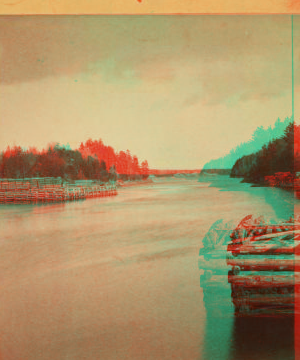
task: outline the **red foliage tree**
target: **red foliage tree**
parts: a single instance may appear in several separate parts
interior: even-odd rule
[[[80,144],[79,150],[84,158],[88,156],[95,156],[98,158],[99,162],[104,161],[108,170],[114,165],[118,174],[135,175],[139,175],[143,173],[140,165],[137,156],[132,156],[129,150],[125,151],[116,152],[111,146],[106,146],[101,139],[99,140],[94,140],[90,139],[83,143]],[[146,168],[144,163],[144,170],[147,174]],[[147,170],[148,168],[148,162],[147,164]]]

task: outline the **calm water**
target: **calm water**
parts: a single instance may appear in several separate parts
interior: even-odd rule
[[[190,180],[157,180],[152,184],[120,189],[117,197],[61,204],[40,206],[26,205],[0,206],[0,285],[0,359],[48,360],[143,359],[255,359],[254,354],[244,351],[252,344],[240,335],[245,326],[237,321],[229,310],[218,318],[208,317],[203,299],[203,291],[199,283],[201,272],[198,268],[198,256],[204,235],[217,219],[239,219],[249,214],[262,214],[275,218],[284,218],[293,213],[293,195],[278,189],[253,188],[226,177],[215,177],[213,183]],[[281,359],[291,359],[292,342],[287,339],[281,349]],[[281,328],[285,328],[293,336],[291,323],[281,324]],[[262,352],[259,360],[267,359],[267,352]],[[256,325],[248,324],[249,328],[256,329]],[[243,349],[238,346],[242,343],[246,344]]]

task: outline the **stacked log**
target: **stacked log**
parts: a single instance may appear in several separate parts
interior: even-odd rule
[[[227,265],[231,267],[228,273],[228,281],[231,285],[231,295],[235,310],[236,315],[245,315],[249,314],[266,315],[285,315],[294,314],[295,302],[295,284],[297,284],[298,276],[297,270],[300,264],[300,258],[297,254],[300,248],[300,223],[292,220],[278,224],[266,224],[257,219],[255,220],[247,216],[231,234],[231,241],[228,245],[227,250]]]
[[[62,182],[60,178],[37,178],[33,179],[0,179],[0,203],[8,204],[13,203],[19,204],[20,203],[45,202],[56,202],[80,200],[82,199],[117,195],[117,191],[115,185],[110,185],[102,186],[98,184],[94,185],[90,183],[83,186],[74,185]]]

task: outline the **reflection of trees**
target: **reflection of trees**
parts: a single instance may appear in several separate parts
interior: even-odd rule
[[[214,187],[219,189],[223,191],[240,191],[248,193],[253,197],[264,200],[267,204],[271,206],[275,214],[278,219],[287,219],[294,216],[294,209],[295,201],[293,192],[287,191],[279,188],[267,187],[251,187],[250,184],[245,183],[241,183],[241,179],[236,179],[230,178],[226,176],[209,176],[210,187]],[[209,181],[207,180],[204,178],[205,181]],[[259,212],[259,208],[257,212]]]

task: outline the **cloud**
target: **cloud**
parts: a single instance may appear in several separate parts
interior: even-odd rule
[[[193,104],[197,99],[190,94],[201,94],[199,101],[211,105],[224,102],[240,101],[280,96],[290,89],[290,54],[291,50],[290,17],[285,16],[54,16],[34,16],[16,17],[0,17],[1,68],[1,84],[11,84],[38,81],[44,78],[65,76],[74,77],[84,73],[87,81],[100,73],[103,80],[116,86],[134,86],[142,83],[146,86],[161,85],[177,87],[179,91],[184,89],[188,94],[185,104]],[[300,36],[300,24],[299,17],[295,17],[295,59],[300,59],[300,45],[297,40]],[[300,66],[296,65],[296,83],[300,83]]]

